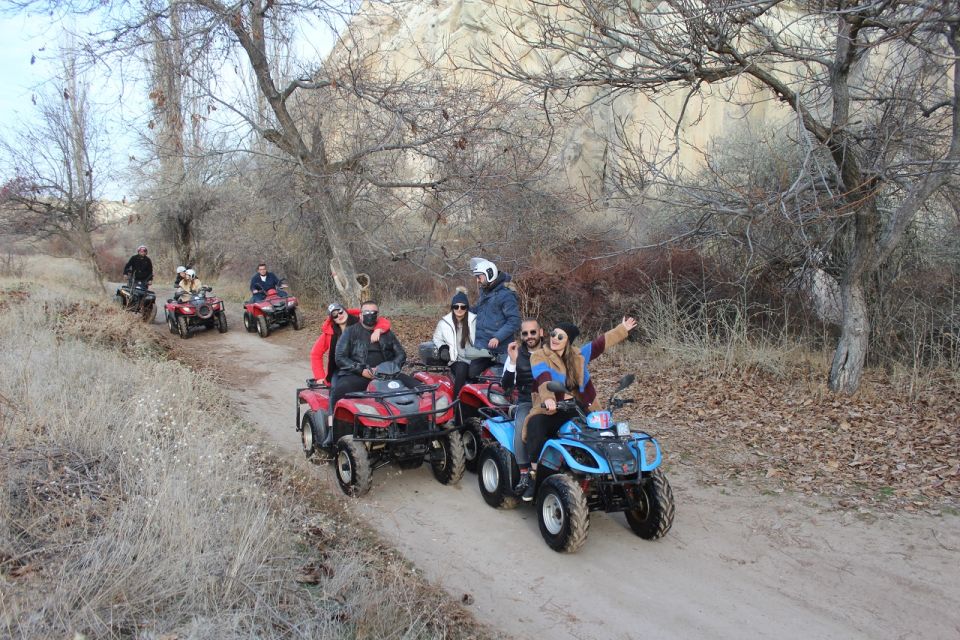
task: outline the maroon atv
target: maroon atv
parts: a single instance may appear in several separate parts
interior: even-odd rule
[[[256,331],[261,338],[266,338],[270,333],[272,329],[291,324],[296,331],[303,328],[304,324],[301,312],[298,306],[298,299],[293,296],[281,296],[277,289],[270,289],[265,292],[266,298],[260,301],[247,300],[244,304],[244,310],[243,321],[245,329],[249,332]],[[287,288],[285,284],[281,282],[281,289]]]
[[[199,292],[191,294],[188,300],[181,302],[175,299],[168,299],[164,307],[167,326],[171,334],[179,334],[182,339],[187,339],[191,337],[191,330],[197,327],[211,328],[216,327],[219,333],[225,333],[228,329],[224,303],[220,298],[206,295],[212,291],[211,287],[203,286]]]
[[[507,392],[500,384],[503,371],[503,365],[496,357],[489,367],[477,378],[469,380],[461,389],[456,405],[457,415],[465,456],[465,468],[473,473],[477,471],[480,453],[484,445],[493,440],[492,436],[483,430],[481,408],[491,408],[503,411],[516,403],[516,391]],[[441,390],[445,391],[452,403],[453,382],[448,365],[449,356],[443,352],[447,347],[438,348],[432,341],[419,344],[419,354],[424,372],[441,380]]]
[[[454,407],[449,400],[449,392],[440,391],[441,383],[432,375],[422,371],[413,375],[424,384],[411,390],[395,378],[401,371],[392,361],[380,364],[365,391],[348,394],[338,401],[333,413],[333,428],[328,427],[330,387],[320,380],[307,380],[308,387],[297,389],[297,406],[296,429],[300,432],[305,456],[318,464],[333,460],[338,485],[346,495],[361,496],[370,490],[373,470],[394,462],[403,469],[417,468],[427,460],[436,479],[443,484],[456,484],[464,473],[464,453],[461,438],[453,423]]]

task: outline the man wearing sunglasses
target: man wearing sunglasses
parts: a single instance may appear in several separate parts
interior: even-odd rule
[[[517,403],[514,413],[515,428],[514,447],[517,463],[521,474],[518,485],[514,489],[515,493],[524,495],[531,494],[526,500],[531,500],[533,487],[529,477],[530,463],[522,437],[522,427],[532,407],[531,393],[534,381],[530,360],[532,352],[541,347],[543,342],[543,333],[538,321],[533,318],[527,318],[522,321],[520,330],[521,340],[519,346],[517,341],[512,341],[507,348],[508,359],[505,363],[501,383],[506,391],[516,387],[518,394]]]
[[[377,328],[380,309],[375,301],[368,301],[361,304],[361,321],[346,328],[336,345],[335,352],[336,363],[339,369],[333,379],[330,397],[330,408],[335,407],[337,401],[349,393],[365,390],[373,378],[376,367],[383,362],[392,361],[399,367],[403,367],[406,357],[406,353],[393,331],[382,333],[377,341],[372,340],[372,335]],[[415,388],[420,383],[408,374],[400,374],[396,379],[409,388]]]

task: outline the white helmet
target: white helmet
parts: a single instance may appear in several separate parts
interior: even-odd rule
[[[187,269],[185,272],[188,277],[192,278],[196,277],[196,272],[195,270],[191,268],[192,269]]]
[[[181,265],[176,268],[176,273],[178,274],[182,273],[186,271],[186,267]]]
[[[475,259],[471,259],[471,269],[474,276],[484,275],[488,283],[490,283],[496,280],[499,274],[498,270],[495,264],[485,259]]]

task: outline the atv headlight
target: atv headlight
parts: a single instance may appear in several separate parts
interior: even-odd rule
[[[630,435],[629,424],[624,422],[620,422],[616,424],[617,436],[626,436]]]
[[[496,405],[504,405],[509,404],[507,399],[505,395],[501,393],[491,391],[489,394],[489,398],[492,403]]]
[[[381,416],[377,408],[371,405],[363,404],[359,403],[355,405],[358,412],[365,415],[374,416]]]
[[[436,409],[445,411],[450,405],[448,398],[445,394],[439,394],[436,400]]]

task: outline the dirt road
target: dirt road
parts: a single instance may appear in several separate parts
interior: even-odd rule
[[[505,634],[518,637],[587,638],[926,638],[960,639],[960,516],[879,516],[835,508],[800,495],[761,496],[753,487],[700,487],[684,467],[671,466],[667,450],[667,471],[676,496],[677,516],[670,534],[658,542],[648,542],[633,536],[622,517],[593,513],[588,542],[577,555],[557,555],[542,542],[532,507],[497,512],[482,502],[475,475],[467,473],[457,487],[437,484],[428,468],[402,472],[392,466],[375,472],[371,493],[349,503],[419,568],[456,598],[469,594],[477,617]],[[229,333],[201,332],[190,340],[189,347],[210,346],[209,357],[250,422],[260,427],[266,440],[297,465],[305,465],[294,428],[294,390],[310,375],[307,354],[317,327],[298,332],[284,328],[266,340],[245,332],[234,310]],[[339,494],[329,467],[313,467],[318,483]]]

